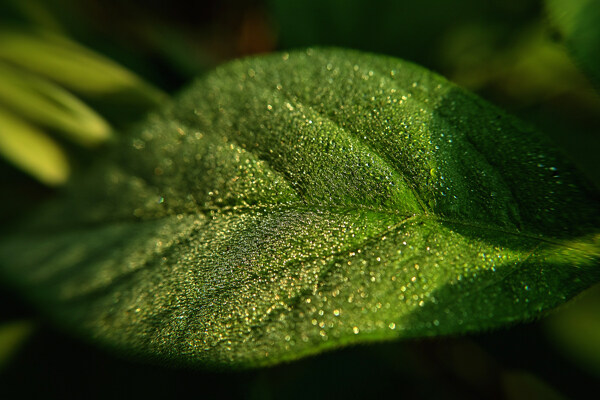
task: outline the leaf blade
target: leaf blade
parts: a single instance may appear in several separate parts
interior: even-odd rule
[[[8,161],[29,173],[41,182],[54,186],[64,184],[67,180],[70,172],[70,168],[67,156],[59,145],[50,136],[4,109],[0,106],[0,154]]]
[[[541,136],[439,77],[404,61],[330,48],[248,59],[222,67],[197,84],[160,115],[154,116],[116,152],[111,162],[99,166],[73,187],[72,195],[38,216],[36,237],[26,230],[1,244],[0,261],[23,287],[29,288],[56,318],[104,344],[152,357],[208,365],[247,367],[272,364],[348,344],[395,338],[464,333],[529,319],[561,303],[598,279],[598,208],[593,191]],[[37,251],[24,254],[34,241]],[[98,203],[99,189],[106,200]]]

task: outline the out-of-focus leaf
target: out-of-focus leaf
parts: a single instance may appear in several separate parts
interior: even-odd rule
[[[598,311],[600,307],[600,285],[597,285],[584,294],[572,304],[549,317],[546,324],[548,335],[563,354],[595,375],[600,376],[600,316]]]
[[[134,74],[108,59],[82,46],[59,34],[47,31],[34,33],[7,29],[0,31],[0,60],[7,61],[51,79],[65,87],[79,93],[91,95],[104,95],[108,93],[117,93],[128,90],[133,90],[141,96],[159,105],[166,97],[159,90],[142,81]]]
[[[43,183],[54,186],[65,183],[69,175],[69,166],[66,154],[56,142],[45,133],[4,109],[0,108],[0,154],[10,162],[29,173]]]
[[[597,194],[552,144],[542,135],[431,72],[397,59],[343,50],[311,50],[236,61],[206,76],[158,115],[151,116],[134,137],[126,137],[111,157],[73,183],[68,195],[1,240],[0,265],[3,274],[49,314],[69,328],[107,346],[160,359],[225,366],[246,367],[271,364],[354,343],[387,339],[454,334],[487,329],[534,318],[599,280],[599,206]]]
[[[451,79],[472,90],[481,90],[492,86],[505,97],[511,99],[510,107],[521,108],[562,96],[567,96],[578,104],[600,110],[600,100],[590,87],[589,81],[573,62],[562,45],[551,40],[547,27],[543,24],[537,24],[522,32],[516,44],[502,52],[494,51],[493,45],[486,43],[494,40],[494,31],[479,24],[472,26],[462,26],[446,37],[441,57],[446,65]]]
[[[43,126],[55,129],[65,133],[72,139],[83,145],[94,145],[107,140],[111,135],[111,128],[105,120],[81,101],[68,92],[49,81],[21,70],[17,70],[0,62],[0,104],[11,109],[20,115]]]
[[[546,4],[549,15],[563,36],[575,59],[594,82],[599,89],[600,87],[600,6],[597,0],[546,0]]]
[[[49,0],[30,0],[25,2],[16,0],[4,0],[0,6],[2,22],[7,25],[30,25],[45,28],[57,32],[62,32],[62,27],[60,23],[49,9],[49,5],[56,2]]]
[[[512,371],[504,373],[503,380],[502,378],[506,399],[511,400],[562,400],[566,398],[547,383],[530,373],[525,371]]]
[[[0,325],[0,372],[10,360],[12,356],[19,347],[31,334],[34,327],[32,321],[26,321],[4,322]]]
[[[13,163],[45,183],[54,185],[66,182],[68,171],[63,151],[39,129],[48,129],[64,133],[80,144],[91,146],[107,140],[111,135],[111,129],[107,121],[94,110],[99,108],[118,126],[130,123],[161,103],[167,96],[124,68],[55,32],[43,31],[36,32],[4,28],[0,32],[0,104],[5,110],[2,116],[4,128],[2,141],[11,143],[1,150],[3,155]],[[75,96],[72,91],[85,96],[91,107]],[[31,148],[17,148],[30,142],[36,138],[36,145]],[[46,146],[49,155],[41,154]],[[24,137],[10,138],[9,135],[20,135]],[[49,167],[53,159],[54,167]]]
[[[295,1],[279,0],[268,0],[269,9],[277,26],[279,43],[284,49],[302,46],[330,45],[347,47],[393,55],[421,63],[431,68],[439,69],[443,66],[437,58],[437,53],[442,50],[446,36],[460,27],[476,24],[480,24],[488,30],[483,36],[493,32],[497,37],[493,45],[496,51],[510,42],[513,35],[529,22],[535,2],[530,0],[517,1],[499,0],[482,1],[474,0],[457,0],[453,1],[439,0],[330,0],[326,1],[314,0]]]

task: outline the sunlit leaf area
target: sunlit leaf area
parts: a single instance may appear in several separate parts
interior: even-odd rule
[[[205,398],[445,398],[554,399],[586,397],[600,381],[600,109],[599,81],[600,5],[591,0],[399,0],[276,0],[185,2],[136,1],[10,0],[0,3],[0,296],[0,397],[5,398],[159,398],[190,395]]]

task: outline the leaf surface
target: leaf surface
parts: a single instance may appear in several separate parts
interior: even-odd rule
[[[487,329],[537,317],[599,280],[599,208],[596,194],[545,137],[431,72],[397,59],[337,49],[311,50],[239,60],[218,69],[196,83],[159,114],[152,115],[106,159],[74,181],[65,197],[34,216],[32,221],[4,238],[0,247],[0,265],[5,275],[58,321],[107,346],[156,358],[206,365],[245,367],[273,364],[349,344],[376,340],[455,334]]]

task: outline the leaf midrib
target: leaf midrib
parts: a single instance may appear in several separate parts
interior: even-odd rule
[[[430,213],[408,215],[396,210],[360,205],[352,207],[343,207],[327,205],[314,205],[300,202],[285,204],[263,204],[217,207],[203,207],[193,211],[166,214],[155,218],[141,219],[140,218],[105,220],[94,222],[78,223],[60,230],[60,232],[66,232],[74,230],[81,230],[94,229],[100,226],[112,224],[123,224],[157,220],[169,218],[175,218],[179,215],[198,215],[209,216],[214,213],[223,214],[233,214],[257,211],[271,212],[284,211],[303,211],[319,213],[324,211],[333,214],[341,214],[352,212],[359,212],[381,214],[389,216],[409,218],[418,217],[445,224],[452,224],[475,229],[509,235],[521,238],[535,240],[556,246],[594,256],[599,255],[585,249],[572,246],[558,239],[518,230],[511,230],[504,227],[493,225],[486,225],[475,222],[459,220]],[[49,233],[57,234],[55,229],[39,229],[33,233],[28,233],[28,237],[45,236]]]

